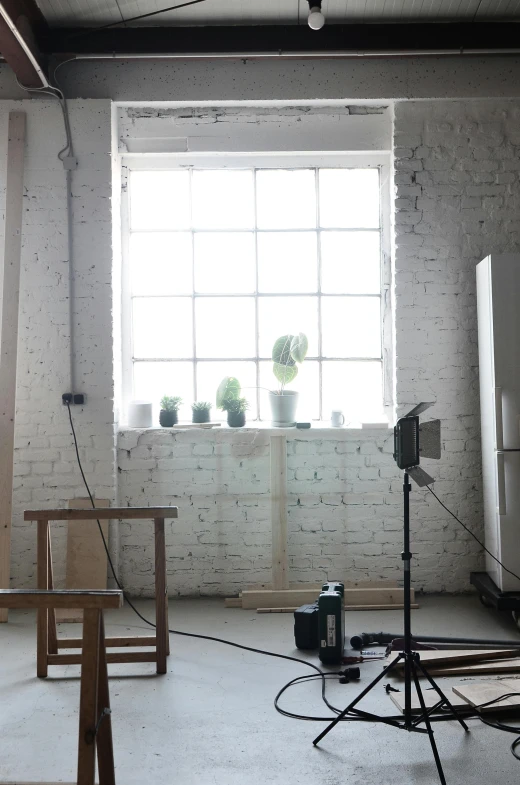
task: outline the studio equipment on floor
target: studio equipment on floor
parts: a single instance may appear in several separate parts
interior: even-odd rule
[[[412,650],[411,613],[411,572],[410,531],[410,477],[421,487],[434,481],[419,465],[421,457],[440,458],[440,421],[434,420],[420,425],[419,415],[433,404],[421,402],[404,417],[399,419],[394,429],[394,458],[399,468],[404,470],[403,487],[403,551],[401,555],[404,569],[404,632],[403,649],[398,655],[312,742],[316,745],[340,722],[345,719],[381,723],[412,732],[428,735],[439,778],[441,785],[447,785],[433,733],[432,722],[437,721],[457,720],[467,733],[468,727],[421,663],[419,652]],[[404,661],[404,694],[405,700],[403,721],[373,714],[357,707],[359,703],[400,661]],[[434,709],[427,709],[419,681],[419,675],[423,675],[440,698]],[[421,709],[420,714],[412,714],[412,682],[415,686]],[[445,708],[443,715],[430,716],[436,710]]]
[[[321,662],[325,664],[336,664],[341,662],[343,656],[345,637],[344,621],[345,617],[344,606],[344,584],[340,582],[331,582],[323,584],[321,592],[315,603],[301,606],[294,613],[294,625],[295,645],[300,649],[318,649]]]

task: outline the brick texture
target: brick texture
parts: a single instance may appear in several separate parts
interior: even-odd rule
[[[23,101],[2,101],[0,112],[0,175],[2,207],[5,202],[5,161],[8,111],[21,110],[27,113],[27,137],[24,189],[16,427],[12,554],[12,581],[16,587],[36,586],[35,558],[36,527],[21,520],[24,508],[66,507],[69,499],[86,494],[75,461],[71,431],[61,394],[69,391],[67,239],[65,173],[56,153],[64,144],[63,122],[58,101],[36,99]],[[111,102],[102,100],[74,101],[69,104],[73,139],[79,166],[73,175],[73,208],[76,280],[75,324],[77,391],[87,394],[87,407],[73,407],[82,459],[91,487],[98,497],[115,499],[114,464],[115,457],[112,372],[111,197]],[[65,560],[64,525],[55,524],[53,541],[57,582],[62,583]]]
[[[520,102],[516,100],[403,101],[394,105],[394,229],[396,400],[400,415],[419,400],[437,401],[430,414],[442,418],[443,460],[423,464],[437,479],[435,488],[441,497],[477,534],[482,534],[475,274],[475,264],[489,252],[518,251],[520,235],[519,133]],[[71,116],[79,167],[74,176],[74,220],[76,233],[78,378],[89,404],[74,411],[87,478],[98,495],[125,504],[178,504],[180,518],[167,526],[169,584],[173,595],[233,593],[246,583],[269,580],[271,562],[268,433],[253,430],[208,432],[122,431],[119,436],[117,468],[114,472],[112,322],[111,114],[109,101],[71,101]],[[84,491],[74,461],[70,430],[59,398],[68,384],[65,192],[63,170],[55,158],[62,133],[59,107],[49,100],[2,103],[0,137],[4,146],[8,110],[20,107],[28,112],[28,144],[25,198],[13,538],[13,586],[34,586],[35,532],[21,521],[21,510],[31,506],[61,506]],[[400,578],[401,572],[401,478],[392,458],[390,437],[382,431],[345,431],[329,435],[297,434],[289,439],[289,559],[293,580]],[[467,591],[469,571],[482,566],[480,547],[444,512],[427,491],[414,488],[411,505],[415,588],[427,590]],[[133,594],[152,594],[153,541],[147,524],[121,523],[119,563],[124,584]],[[56,538],[56,562],[63,575],[63,538]],[[5,172],[5,155],[0,156],[0,175]]]
[[[179,519],[167,523],[167,562],[170,593],[180,595],[237,593],[245,584],[270,581],[271,571],[271,544],[269,478],[269,435],[261,431],[125,431],[120,433],[118,455],[120,502],[125,505],[175,504],[179,509]],[[323,439],[301,433],[288,437],[289,561],[291,580],[316,582],[340,577],[352,580],[402,579],[402,479],[392,457],[393,441],[388,431],[343,431]],[[429,504],[420,490],[413,497],[414,582],[415,588],[459,590],[467,588],[466,575],[457,569],[460,564],[477,565],[479,547],[451,522],[436,502]],[[153,596],[153,533],[148,524],[125,521],[120,526],[122,581],[133,594]]]

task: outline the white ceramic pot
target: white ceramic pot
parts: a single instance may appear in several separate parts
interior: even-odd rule
[[[128,426],[135,428],[147,428],[152,427],[152,403],[148,401],[138,400],[134,400],[129,403],[128,408]]]
[[[288,427],[295,426],[296,422],[296,411],[299,393],[295,391],[284,390],[283,393],[269,392],[269,397],[271,406],[272,418],[272,427]]]

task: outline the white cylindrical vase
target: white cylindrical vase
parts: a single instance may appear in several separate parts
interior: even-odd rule
[[[147,428],[152,427],[152,403],[144,400],[134,400],[129,403],[128,408],[128,426],[134,428]]]

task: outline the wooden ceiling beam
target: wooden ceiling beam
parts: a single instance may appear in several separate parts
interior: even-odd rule
[[[41,87],[46,85],[45,63],[36,43],[38,39],[47,33],[47,26],[44,18],[34,0],[0,0],[0,53],[12,69],[21,84],[28,87]]]

